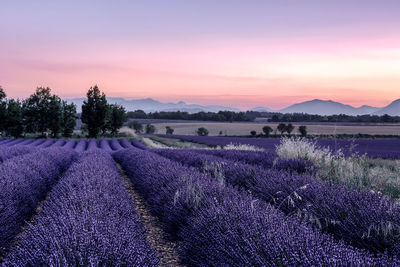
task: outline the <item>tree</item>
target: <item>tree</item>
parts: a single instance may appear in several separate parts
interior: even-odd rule
[[[54,95],[53,94],[50,98],[47,108],[48,114],[47,119],[48,119],[47,123],[46,128],[48,127],[53,137],[57,137],[58,133],[62,130],[62,104],[61,100],[58,96]]]
[[[26,132],[41,132],[43,136],[45,132],[51,127],[52,131],[58,129],[57,124],[60,123],[61,111],[57,102],[60,102],[59,97],[51,94],[51,89],[48,87],[38,87],[35,92],[29,98],[24,101],[22,106],[23,112],[24,121],[26,128]]]
[[[174,131],[174,129],[169,126],[166,126],[166,134],[171,134],[172,135]]]
[[[207,129],[203,127],[199,127],[201,128],[198,128],[197,133],[198,136],[208,136],[209,133]]]
[[[4,98],[5,100],[6,95],[2,87],[0,85],[0,100],[1,102]]]
[[[22,106],[20,102],[12,99],[7,102],[6,117],[7,118],[5,122],[5,130],[6,134],[15,137],[20,137],[22,134],[24,129],[23,124],[23,119]]]
[[[136,121],[132,121],[128,123],[128,127],[134,129],[137,134],[142,132],[143,130],[143,126],[140,122]]]
[[[82,106],[82,113],[81,118],[82,122],[87,125],[88,133],[89,137],[97,137],[103,128],[106,123],[108,105],[107,102],[105,93],[101,93],[97,85],[96,84],[95,86],[90,88],[87,93],[87,100],[85,100]]]
[[[146,127],[145,131],[146,131],[147,134],[152,134],[156,132],[156,128],[155,126],[151,124],[147,124]]]
[[[107,131],[111,130],[111,106],[107,104],[106,107],[106,114],[105,123],[101,128],[101,135],[106,135]]]
[[[250,133],[253,137],[256,136],[257,132],[254,130],[253,129]]]
[[[298,130],[301,135],[301,136],[306,137],[307,135],[307,127],[303,125],[301,126],[299,126]]]
[[[142,110],[137,110],[133,111],[129,111],[127,114],[128,117],[131,118],[141,119],[145,119],[147,118],[147,114]]]
[[[273,129],[269,126],[264,126],[262,129],[266,136],[268,137],[271,133],[272,131],[273,133]]]
[[[69,104],[65,101],[62,101],[62,128],[63,136],[67,137],[71,137],[74,129],[76,125],[76,120],[78,117],[76,113],[76,105],[73,103]]]
[[[295,127],[290,123],[286,126],[286,131],[290,137],[291,132],[293,131]]]
[[[281,123],[277,126],[277,130],[282,133],[280,134],[282,135],[286,130],[286,124],[282,123]]]
[[[120,105],[114,104],[110,105],[109,106],[109,111],[110,115],[108,116],[108,120],[107,124],[109,129],[110,129],[112,135],[113,135],[117,134],[119,129],[123,126],[124,123],[127,119],[126,111],[124,107]]]

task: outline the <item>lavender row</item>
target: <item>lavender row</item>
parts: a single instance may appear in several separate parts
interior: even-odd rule
[[[217,178],[223,179],[230,184],[248,191],[257,198],[264,200],[287,214],[300,216],[303,220],[334,236],[338,240],[342,240],[356,247],[367,249],[375,253],[387,251],[393,255],[400,256],[399,248],[400,244],[397,237],[400,233],[400,208],[394,201],[383,196],[369,192],[350,191],[339,185],[334,185],[315,180],[311,177],[272,169],[268,170],[259,166],[252,166],[237,162],[225,160],[211,155],[202,154],[195,150],[161,150],[154,150],[159,154],[188,166],[194,167]]]
[[[76,141],[72,139],[68,141],[64,144],[63,148],[68,149],[74,149],[76,145]]]
[[[13,147],[9,147],[1,148],[0,153],[0,163],[3,162],[8,159],[30,153],[37,151],[34,148],[25,146],[11,146]]]
[[[113,139],[110,141],[110,145],[111,147],[114,151],[118,150],[123,149],[123,148],[118,141],[119,140]]]
[[[102,139],[100,142],[100,148],[108,152],[112,152],[113,151],[107,139]]]
[[[6,142],[2,145],[7,147],[8,146],[18,145],[18,144],[23,142],[24,140],[23,138],[19,138],[17,139],[13,139],[11,140],[12,141]]]
[[[196,152],[205,154],[210,155],[214,155],[228,160],[237,161],[252,165],[257,165],[268,169],[273,168],[279,170],[285,170],[290,172],[305,173],[313,174],[316,170],[315,166],[311,162],[297,159],[289,159],[279,158],[275,153],[256,151],[227,150],[218,150],[196,150]]]
[[[135,139],[133,139],[131,143],[133,146],[142,150],[146,150],[149,148],[146,146],[142,143]]]
[[[96,139],[84,140],[86,139],[81,139],[77,141],[73,140],[66,141],[63,139],[56,140],[52,139],[39,139],[35,140],[31,139],[25,139],[27,140],[22,139],[6,139],[0,141],[0,147],[2,146],[6,147],[13,146],[26,146],[42,148],[53,147],[64,147],[70,149],[75,149],[75,151],[80,152],[91,150],[97,148],[104,149],[110,152],[133,147],[134,146],[138,147],[142,149],[146,149],[148,148],[136,140],[129,141],[125,139],[120,140],[112,139],[113,140],[102,139],[98,142]]]
[[[62,172],[67,168],[76,157],[75,153],[61,149],[47,149],[8,160],[0,166],[0,186],[1,190],[0,199],[0,255],[7,248],[14,237],[20,232],[25,220],[29,219],[34,212],[36,207],[57,180]]]
[[[114,157],[121,165],[135,186],[143,195],[153,213],[158,216],[163,225],[164,229],[181,242],[180,254],[182,262],[191,266],[266,266],[277,265],[306,266],[313,265],[317,266],[336,265],[356,266],[365,265],[391,265],[395,263],[389,261],[382,255],[376,258],[363,250],[356,249],[334,240],[329,235],[323,234],[309,227],[294,217],[288,217],[268,204],[253,198],[245,192],[240,192],[229,185],[225,185],[207,175],[199,173],[195,169],[184,167],[180,164],[161,157],[152,153],[135,149],[127,149],[115,153]]]
[[[145,239],[145,231],[136,213],[134,204],[128,192],[124,186],[116,165],[109,153],[97,149],[83,153],[77,162],[72,165],[48,196],[39,215],[35,219],[35,223],[30,225],[23,238],[9,254],[5,265],[14,266],[153,266],[157,266],[159,261]]]

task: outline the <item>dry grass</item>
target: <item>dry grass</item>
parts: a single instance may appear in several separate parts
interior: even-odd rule
[[[370,190],[382,193],[391,197],[400,198],[400,165],[398,165],[398,161],[378,159],[370,159],[364,156],[357,155],[346,157],[339,151],[335,153],[328,148],[320,148],[317,143],[306,139],[284,138],[276,148],[276,152],[279,157],[286,158],[293,158],[307,160],[311,161],[317,168],[316,178],[347,186],[348,188],[360,190]]]

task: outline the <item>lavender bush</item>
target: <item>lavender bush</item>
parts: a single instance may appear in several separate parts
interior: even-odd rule
[[[9,254],[5,263],[8,266],[157,266],[159,261],[145,239],[144,230],[136,214],[134,205],[128,192],[123,184],[115,163],[107,152],[95,149],[82,154],[78,162],[74,163],[50,193],[43,205],[43,209],[35,219],[34,224],[30,224],[28,229],[23,237]]]
[[[373,252],[388,252],[393,255],[400,256],[396,250],[400,243],[397,238],[400,234],[400,206],[396,204],[394,200],[389,199],[381,195],[365,191],[360,192],[346,189],[345,187],[322,182],[308,176],[302,176],[277,169],[266,170],[257,166],[251,166],[236,162],[224,160],[211,155],[198,154],[198,150],[161,150],[153,150],[161,155],[191,167],[195,167],[201,171],[209,174],[219,180],[244,189],[256,197],[269,203],[289,215],[295,215],[323,231],[331,234],[338,240],[343,240],[354,246],[367,249]]]
[[[17,139],[13,139],[12,141],[8,142],[5,144],[4,145],[9,147],[14,145],[18,145],[20,143],[24,142],[24,139],[23,138],[19,138]]]
[[[120,143],[123,148],[132,148],[133,146],[128,140],[124,139],[120,140]]]
[[[114,158],[120,163],[135,186],[143,195],[153,213],[159,217],[165,229],[172,235],[181,240],[181,258],[183,262],[191,266],[264,266],[279,265],[306,266],[313,265],[317,266],[336,265],[356,266],[365,265],[386,265],[395,264],[382,255],[376,258],[363,250],[356,249],[334,240],[329,236],[309,227],[294,217],[288,217],[264,202],[258,201],[244,192],[241,193],[232,187],[197,171],[148,152],[135,149],[125,149],[114,154]]]
[[[6,139],[1,139],[0,142],[0,146],[5,144],[9,142],[11,142],[12,139],[4,138]]]
[[[22,142],[18,144],[18,146],[27,145],[28,145],[34,142],[34,139],[27,139]]]
[[[38,139],[33,142],[27,145],[29,146],[36,147],[40,145],[46,141],[45,139]]]
[[[118,141],[119,140],[113,139],[110,141],[110,145],[111,147],[114,151],[118,150],[123,149],[123,148]]]
[[[37,149],[31,147],[21,146],[14,146],[10,147],[0,148],[0,162],[4,162],[5,160],[10,159],[14,157],[19,156],[26,154],[31,153],[37,150]]]
[[[51,147],[63,147],[66,143],[67,142],[63,139],[58,139],[56,142],[51,145]]]
[[[133,139],[131,143],[134,147],[144,150],[147,150],[148,148],[148,147],[144,145],[144,144],[139,141],[135,139]]]
[[[286,170],[291,172],[294,171],[298,173],[314,173],[315,169],[314,165],[310,162],[305,160],[299,159],[284,159],[277,157],[275,153],[254,151],[227,150],[218,150],[192,150],[195,152],[210,155],[214,155],[228,160],[237,161],[252,165],[256,165],[261,166],[265,168],[275,168],[279,170]]]
[[[109,144],[108,140],[106,139],[101,139],[100,144],[100,148],[108,152],[112,152],[113,151]]]
[[[46,140],[45,138],[45,141],[36,147],[41,148],[46,148],[52,146],[55,141],[54,139],[48,139]]]
[[[85,139],[80,139],[77,143],[74,149],[79,153],[85,151],[86,149],[87,143]]]
[[[68,140],[63,146],[63,148],[68,149],[74,149],[76,144],[76,141],[72,139]]]
[[[86,151],[87,150],[97,149],[98,147],[97,140],[92,138],[93,139],[90,139],[88,143]]]
[[[75,153],[61,149],[49,149],[44,150],[18,157],[13,158],[0,165],[0,186],[1,190],[0,199],[0,255],[9,246],[12,239],[19,233],[24,222],[33,214],[38,203],[43,200],[46,194],[59,177],[62,172],[67,168],[76,157]]]

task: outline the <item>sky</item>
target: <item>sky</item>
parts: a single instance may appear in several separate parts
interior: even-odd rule
[[[358,107],[362,105],[385,106],[400,96],[400,0],[303,0],[229,0],[190,0],[102,1],[76,0],[62,1],[0,0],[0,84],[9,97],[26,98],[39,86],[49,86],[53,92],[64,98],[84,97],[88,89],[96,83],[107,96],[134,99],[150,97],[161,101],[176,102],[182,100],[186,102],[207,105],[217,104],[246,109],[259,106],[279,109],[295,103],[315,99],[333,100]]]

